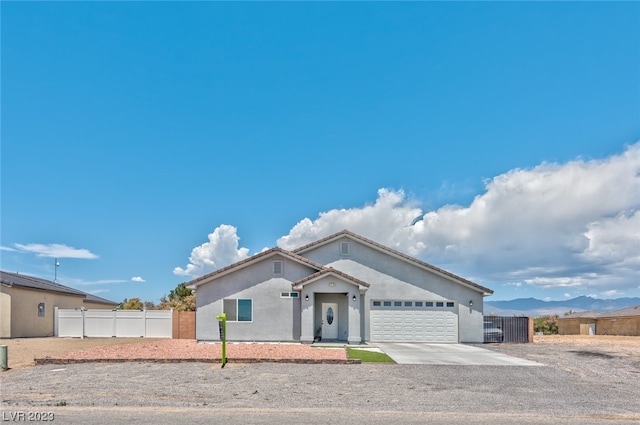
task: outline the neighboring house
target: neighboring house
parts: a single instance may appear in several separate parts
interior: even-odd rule
[[[0,338],[41,337],[52,336],[54,331],[54,308],[72,309],[89,308],[111,309],[116,308],[117,303],[79,291],[51,281],[30,276],[0,271]]]
[[[602,313],[592,312],[584,312],[572,313],[558,318],[558,333],[562,335],[615,335],[640,336],[640,305]]]
[[[224,312],[227,317],[227,339],[234,341],[298,341],[309,344],[316,339],[342,341],[354,344],[370,341],[377,342],[391,341],[455,343],[462,342],[483,342],[483,297],[494,293],[489,289],[344,229],[343,231],[291,251],[273,248],[188,282],[186,286],[197,291],[196,340],[220,340],[216,317]]]
[[[107,309],[112,310],[118,307],[119,303],[114,302],[107,299],[103,298],[90,294],[86,294],[83,303],[83,307],[88,310],[95,309]]]

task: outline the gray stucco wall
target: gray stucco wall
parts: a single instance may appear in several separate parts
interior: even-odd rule
[[[410,300],[444,300],[455,301],[459,324],[459,342],[483,342],[483,297],[482,293],[405,261],[364,245],[357,241],[344,237],[301,254],[312,260],[335,268],[370,284],[370,288],[363,296],[363,316],[365,320],[365,339],[369,340],[370,333],[369,322],[371,301],[375,299]],[[340,242],[349,241],[349,255],[340,255]],[[473,306],[469,307],[469,301],[473,301]]]
[[[280,292],[292,292],[291,283],[311,274],[316,270],[291,260],[287,257],[276,255],[262,260],[230,274],[218,278],[209,283],[202,284],[197,289],[196,339],[208,341],[220,340],[216,316],[223,313],[223,299],[253,299],[253,322],[227,322],[227,339],[231,341],[300,341],[300,298],[281,298]],[[273,264],[275,260],[283,262],[283,272],[280,276],[273,273]]]
[[[327,276],[304,287],[301,294],[302,314],[302,342],[311,342],[318,328],[322,322],[322,303],[336,303],[338,307],[337,317],[338,323],[338,340],[354,343],[360,343],[362,339],[361,329],[360,300],[360,295],[356,286],[341,279],[331,276]],[[356,301],[351,300],[355,294]],[[309,301],[305,300],[308,295]]]

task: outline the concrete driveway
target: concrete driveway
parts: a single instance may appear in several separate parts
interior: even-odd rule
[[[476,346],[461,344],[404,343],[403,343],[375,343],[374,345],[380,349],[399,364],[456,365],[489,365],[542,366],[542,364],[526,360],[481,348]]]

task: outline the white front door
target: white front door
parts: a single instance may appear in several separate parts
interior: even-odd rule
[[[338,303],[322,303],[322,339],[338,339]]]

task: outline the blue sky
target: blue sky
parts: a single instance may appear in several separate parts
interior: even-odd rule
[[[640,2],[585,2],[229,3],[209,2],[1,2],[1,268],[54,279],[54,258],[59,258],[58,282],[116,301],[136,297],[155,302],[181,282],[277,245],[290,249],[345,228],[495,289],[494,300],[534,296],[553,300],[587,294],[603,298],[640,295]]]

